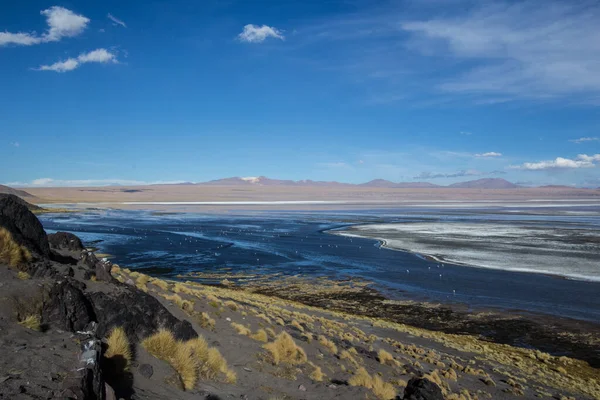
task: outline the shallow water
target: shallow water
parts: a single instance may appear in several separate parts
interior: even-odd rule
[[[504,261],[507,268],[520,268],[519,257],[508,257],[518,247],[520,231],[537,237],[561,230],[561,236],[583,230],[595,236],[600,232],[600,210],[596,207],[585,206],[561,210],[534,208],[490,208],[477,210],[417,208],[378,210],[303,212],[250,212],[227,214],[208,214],[194,213],[158,215],[145,211],[98,211],[69,214],[46,214],[40,218],[48,233],[60,230],[74,232],[87,244],[97,246],[100,252],[111,254],[115,263],[135,269],[147,268],[169,276],[195,271],[210,272],[230,268],[232,272],[272,273],[320,275],[339,277],[356,276],[375,281],[387,294],[395,298],[463,303],[475,308],[496,307],[546,313],[600,322],[600,283],[566,279],[542,274],[501,270]],[[381,248],[378,240],[329,235],[328,230],[343,228],[357,224],[369,224],[385,231],[390,224],[411,223],[427,227],[418,233],[425,236],[433,224],[448,230],[450,225],[466,227],[476,223],[480,234],[467,227],[462,237],[472,237],[477,241],[478,250],[494,261],[496,270],[431,261],[412,253]],[[549,265],[563,265],[562,271],[585,270],[585,274],[594,274],[594,259],[598,256],[597,247],[590,246],[587,254],[581,258],[592,262],[584,268],[577,264],[577,258],[566,258],[566,250],[549,253],[544,261]],[[491,242],[498,242],[494,237],[513,238],[503,242],[502,250],[485,251],[485,235],[494,230]],[[434,246],[443,241],[445,235],[432,236],[428,246]],[[446,232],[445,236],[456,236],[456,232]]]

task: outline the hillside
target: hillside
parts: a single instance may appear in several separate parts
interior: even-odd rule
[[[15,189],[4,185],[0,185],[0,194],[12,194],[21,197],[34,197],[34,196],[27,192],[23,190]]]

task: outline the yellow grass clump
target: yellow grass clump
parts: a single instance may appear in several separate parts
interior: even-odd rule
[[[128,367],[132,357],[131,347],[127,335],[122,327],[114,327],[110,333],[107,339],[107,344],[108,348],[104,355],[108,359],[120,357],[123,359],[124,369]]]
[[[296,328],[301,332],[304,332],[304,328],[300,323],[295,320],[294,319],[291,323],[291,327],[292,326]]]
[[[380,349],[378,352],[378,359],[381,364],[387,364],[393,362],[393,356],[389,353],[383,349]]]
[[[233,322],[232,321],[231,325],[236,331],[238,334],[242,335],[249,336],[251,333],[250,329],[241,324],[240,324]]]
[[[231,300],[224,302],[224,305],[229,308],[233,311],[237,311],[239,307],[237,303]]]
[[[175,351],[169,361],[173,368],[176,370],[180,377],[185,390],[190,390],[194,388],[198,379],[198,362],[194,355],[194,354],[186,344],[181,342],[176,345]]]
[[[168,362],[178,373],[185,389],[190,390],[195,386],[199,378],[215,380],[221,375],[226,383],[235,383],[236,379],[236,373],[228,368],[226,361],[217,349],[209,347],[206,341],[202,336],[186,341],[176,341],[172,333],[164,328],[155,334],[142,341],[142,345],[149,353],[158,358]]]
[[[28,273],[23,271],[19,271],[17,274],[17,278],[21,280],[27,280],[31,279],[31,275]]]
[[[280,363],[286,363],[292,365],[299,365],[304,363],[308,360],[305,351],[295,343],[291,336],[286,332],[281,332],[273,342],[268,343],[263,346],[272,355],[273,364],[277,365]]]
[[[167,292],[170,288],[170,286],[166,281],[154,278],[149,282],[151,283],[163,290]]]
[[[320,344],[327,349],[333,354],[337,354],[338,350],[336,345],[331,341],[326,338],[325,336],[321,335],[320,335],[318,339],[319,343]]]
[[[253,339],[264,343],[268,342],[268,338],[269,340],[267,333],[264,329],[259,329],[257,332],[249,336]]]
[[[19,322],[19,324],[29,329],[36,331],[41,331],[41,319],[39,315],[29,315]]]
[[[202,328],[213,330],[215,326],[216,322],[215,319],[211,318],[208,313],[204,312],[200,313],[202,314],[197,314],[197,318],[198,322]]]
[[[378,398],[382,400],[389,400],[396,397],[396,392],[393,385],[383,381],[380,377],[376,375],[372,377],[369,374],[362,366],[347,382],[352,386],[361,386],[372,390],[373,394]]]
[[[0,228],[0,262],[7,264],[11,267],[17,267],[27,262],[31,261],[32,257],[30,252],[24,247],[15,242],[10,232],[4,228]]]
[[[142,347],[152,355],[157,358],[167,361],[175,352],[177,346],[177,342],[172,332],[162,327],[158,332],[148,337],[141,342]]]
[[[343,360],[347,360],[356,368],[358,368],[359,364],[357,360],[354,357],[351,352],[346,350],[342,350],[342,351],[340,354],[340,359]]]
[[[315,368],[311,374],[308,377],[314,381],[320,382],[323,381],[324,375],[320,367],[316,366],[315,367]]]

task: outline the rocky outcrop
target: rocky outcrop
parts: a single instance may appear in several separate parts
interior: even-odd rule
[[[33,213],[27,207],[22,200],[13,195],[7,195],[0,198],[0,227],[4,228],[10,232],[14,240],[19,244],[26,247],[32,254],[45,259],[49,258],[50,254],[50,250],[47,237],[42,225]]]
[[[85,249],[81,241],[78,237],[71,233],[65,232],[58,232],[47,236],[50,247],[54,250],[76,252],[80,252]]]
[[[63,382],[63,390],[62,394],[63,398],[74,399],[105,400],[105,390],[106,386],[101,367],[101,342],[93,337],[87,339],[82,342],[82,346],[81,353],[79,357],[79,364]]]
[[[111,263],[105,259],[101,260],[98,260],[94,253],[89,251],[84,250],[81,254],[81,260],[83,264],[89,268],[91,272],[93,272],[98,280],[115,283],[118,282],[111,276],[112,263]]]
[[[403,400],[445,400],[441,390],[439,386],[427,379],[414,377],[410,380],[407,385],[405,389]]]
[[[84,331],[91,322],[96,320],[96,315],[91,303],[86,297],[83,292],[85,288],[82,283],[72,280],[66,280],[56,284],[51,290],[49,295],[50,301],[44,305],[43,314],[43,322],[59,326],[63,329],[73,332]]]
[[[111,329],[116,326],[123,327],[128,336],[136,341],[140,341],[152,334],[162,327],[168,327],[178,340],[188,340],[198,336],[189,321],[181,321],[175,317],[154,297],[135,288],[120,284],[120,293],[108,293],[98,292],[87,294],[96,312],[98,327],[97,333],[101,337],[106,336]]]

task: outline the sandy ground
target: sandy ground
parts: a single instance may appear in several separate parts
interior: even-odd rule
[[[579,201],[590,200],[597,204],[600,199],[600,190],[582,189],[547,188],[499,189],[461,189],[447,188],[425,189],[393,189],[348,187],[232,186],[164,185],[131,187],[41,188],[30,188],[26,190],[37,198],[28,200],[36,204],[53,203],[112,203],[104,206],[135,208],[135,205],[117,204],[125,202],[209,202],[282,201],[331,201],[350,202],[358,204],[365,203],[370,206],[375,206],[379,203],[384,206],[397,205],[426,202],[467,201],[488,201],[575,200]]]

